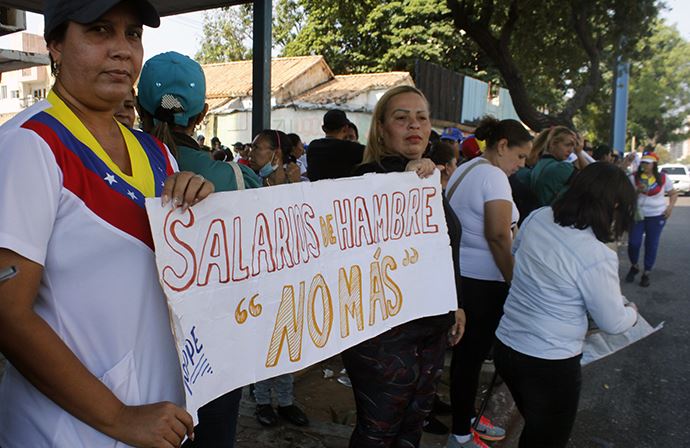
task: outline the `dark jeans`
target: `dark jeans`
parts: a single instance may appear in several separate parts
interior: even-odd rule
[[[435,316],[416,320],[400,325],[376,337],[359,344],[343,352],[342,358],[352,383],[357,412],[357,422],[350,440],[349,448],[413,448],[420,444],[423,422],[431,410],[438,380],[442,372],[444,353],[447,346],[447,333],[450,323],[448,316]]]
[[[666,222],[664,215],[659,216],[647,217],[640,221],[635,222],[629,234],[628,249],[629,260],[633,265],[637,264],[639,257],[644,235],[645,254],[644,259],[644,271],[651,271],[655,263],[661,233]]]
[[[562,448],[566,447],[576,416],[581,386],[581,370],[580,363],[581,355],[561,360],[549,360],[532,357],[518,352],[497,341],[495,346],[494,355],[495,366],[507,385],[519,410],[525,421],[519,444],[519,448]]]
[[[224,395],[214,400],[199,408],[198,413],[199,424],[194,428],[194,434],[195,438],[194,442],[189,440],[183,444],[183,448],[230,448],[234,447],[240,401],[242,396],[242,387]]]
[[[463,304],[467,322],[464,335],[460,342],[454,347],[451,365],[451,377],[450,388],[452,412],[453,416],[452,425],[452,433],[460,435],[470,434],[471,419],[476,416],[475,403],[479,377],[482,365],[493,344],[497,327],[503,312],[503,307],[510,287],[504,282],[478,280],[466,277],[461,277],[461,287]]]

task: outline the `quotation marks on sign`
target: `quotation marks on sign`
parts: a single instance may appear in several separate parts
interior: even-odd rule
[[[260,316],[263,310],[262,304],[257,304],[255,301],[259,294],[255,294],[249,301],[247,309],[244,309],[244,303],[247,298],[243,298],[239,303],[235,311],[235,318],[237,323],[241,324],[245,323],[249,316],[256,317]]]
[[[419,260],[419,254],[417,250],[413,247],[412,247],[409,252],[406,248],[404,251],[405,253],[405,257],[402,262],[403,266],[406,266],[414,264]],[[411,250],[411,255],[410,253]]]

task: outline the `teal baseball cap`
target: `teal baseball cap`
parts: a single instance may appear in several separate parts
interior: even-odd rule
[[[144,110],[154,116],[156,120],[167,122],[186,127],[190,119],[203,111],[205,105],[206,85],[204,72],[197,62],[186,56],[176,52],[166,52],[154,56],[145,63],[142,69],[138,85],[138,95],[139,103]]]

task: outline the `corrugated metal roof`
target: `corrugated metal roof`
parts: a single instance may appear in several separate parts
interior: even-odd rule
[[[414,82],[408,72],[388,72],[386,73],[358,74],[352,75],[337,75],[333,79],[306,92],[296,97],[293,101],[317,104],[338,103],[344,103],[353,98],[363,93],[377,89],[385,89],[399,85],[414,85]]]
[[[252,92],[252,61],[236,61],[227,63],[207,64],[202,66],[206,77],[207,91],[207,99],[213,99],[251,96]],[[322,56],[306,56],[302,57],[274,58],[271,64],[271,93],[273,97],[283,89],[287,88],[291,82],[295,81],[315,66],[319,64],[329,78],[334,76]]]

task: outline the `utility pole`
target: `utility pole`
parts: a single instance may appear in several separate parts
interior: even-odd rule
[[[253,75],[252,98],[252,138],[256,136],[261,130],[270,128],[271,98],[271,58],[272,36],[272,0],[254,0],[253,35]]]
[[[611,139],[611,144],[612,148],[622,154],[625,150],[628,104],[629,77],[630,65],[630,61],[625,61],[619,56],[616,63],[616,74],[614,82],[614,92],[612,114]]]

